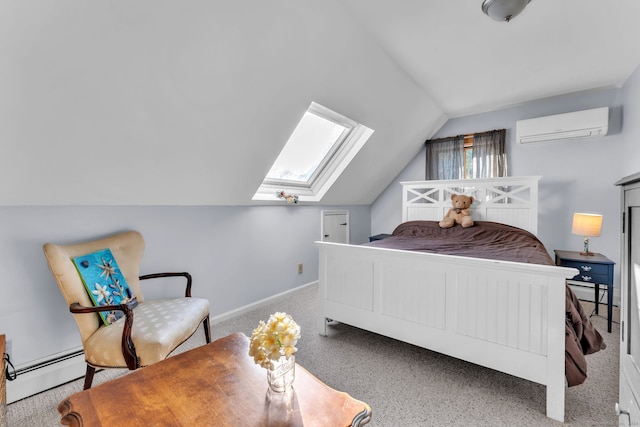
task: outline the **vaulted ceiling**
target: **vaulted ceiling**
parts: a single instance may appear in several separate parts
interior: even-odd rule
[[[510,23],[493,22],[481,12],[481,0],[274,0],[210,1],[145,0],[88,2],[81,0],[0,1],[0,204],[84,204],[247,205],[294,127],[312,100],[373,128],[374,134],[323,200],[323,204],[370,204],[448,118],[498,109],[539,98],[622,84],[640,63],[640,1],[534,0]]]
[[[381,0],[346,0],[356,18],[405,72],[450,116],[459,116],[493,110],[536,99],[596,88],[622,85],[640,62],[640,2],[632,0],[609,1],[587,0],[532,0],[522,13],[508,23],[495,22],[481,12],[482,0],[407,0],[396,2]]]

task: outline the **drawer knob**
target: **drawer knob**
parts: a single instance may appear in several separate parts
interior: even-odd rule
[[[581,276],[583,281],[591,281],[592,279],[592,277],[588,276],[583,276],[585,275]]]
[[[581,265],[581,269],[586,272],[587,272],[591,271],[592,267],[591,266],[587,266],[583,265],[582,267]]]

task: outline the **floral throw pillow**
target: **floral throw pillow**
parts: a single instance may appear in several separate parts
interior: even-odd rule
[[[117,263],[109,248],[73,258],[72,260],[92,301],[94,306],[116,305],[134,302],[135,298],[132,293]],[[108,326],[124,315],[123,311],[117,310],[110,311],[101,311],[99,314],[104,324]]]

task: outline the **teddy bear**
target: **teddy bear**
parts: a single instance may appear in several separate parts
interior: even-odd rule
[[[460,224],[464,228],[470,227],[474,225],[471,215],[470,207],[474,200],[475,199],[471,196],[452,194],[451,197],[453,208],[449,209],[443,220],[438,223],[441,228],[448,228],[452,227],[456,224]]]

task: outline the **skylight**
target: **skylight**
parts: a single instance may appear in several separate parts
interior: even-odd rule
[[[344,133],[350,131],[350,128],[322,117],[311,111],[307,110],[286,144],[276,161],[267,175],[267,180],[275,180],[292,181],[300,183],[308,183],[314,173],[331,150],[342,138]]]
[[[313,101],[293,132],[253,198],[255,200],[278,200],[277,194],[283,191],[298,196],[301,201],[319,201],[374,131]]]

